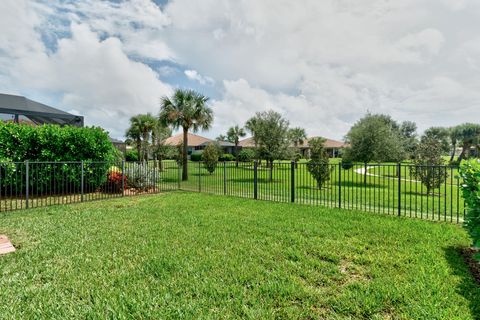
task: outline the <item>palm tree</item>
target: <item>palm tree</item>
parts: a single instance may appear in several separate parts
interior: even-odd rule
[[[227,136],[226,136],[222,134],[221,134],[216,137],[216,141],[222,142],[223,141],[227,141]]]
[[[246,135],[244,128],[240,127],[237,125],[233,126],[235,127],[230,127],[227,132],[227,137],[228,141],[234,143],[235,145],[235,150],[236,166],[238,166],[238,146],[240,138],[245,137]]]
[[[182,180],[188,180],[188,160],[187,156],[188,148],[188,132],[191,128],[195,133],[200,129],[205,130],[209,129],[213,121],[213,112],[207,105],[208,98],[192,90],[177,89],[171,98],[167,97],[163,97],[161,101],[161,108],[159,118],[162,123],[167,126],[170,125],[175,129],[181,128],[183,131],[183,163]]]
[[[159,170],[163,172],[163,166],[162,161],[165,153],[165,149],[164,140],[171,136],[172,130],[168,127],[164,125],[157,119],[155,119],[155,123],[151,133],[152,153],[154,157],[154,167],[157,168],[157,159],[159,163]]]
[[[135,142],[136,148],[138,154],[139,160],[141,156],[142,141],[141,139],[142,135],[140,127],[140,122],[139,115],[130,118],[130,126],[127,130],[126,133],[126,137],[131,140]]]
[[[303,145],[303,144],[307,137],[305,130],[306,129],[304,129],[300,127],[297,127],[289,129],[288,136],[290,140],[294,145],[295,148],[298,148],[299,145]]]

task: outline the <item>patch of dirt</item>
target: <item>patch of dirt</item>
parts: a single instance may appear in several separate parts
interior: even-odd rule
[[[474,259],[474,255],[480,253],[479,250],[476,250],[472,248],[465,248],[461,250],[461,254],[469,267],[471,273],[479,285],[480,285],[480,262]]]

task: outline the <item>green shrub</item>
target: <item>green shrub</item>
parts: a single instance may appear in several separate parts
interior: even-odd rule
[[[479,248],[480,246],[480,164],[478,160],[463,161],[459,171],[463,179],[462,190],[462,194],[467,208],[466,212],[466,216],[464,224],[465,228],[472,238],[474,247]]]
[[[139,156],[137,151],[135,150],[127,150],[125,154],[125,160],[128,161],[137,161],[139,160]]]
[[[204,148],[203,157],[204,165],[207,171],[211,174],[215,171],[218,162],[219,156],[219,148],[216,144],[212,143],[209,143],[205,149]]]
[[[329,157],[324,147],[325,139],[321,138],[312,138],[309,142],[311,149],[311,158],[307,164],[307,168],[310,173],[317,183],[318,189],[322,188],[325,183],[330,180],[330,174],[331,170],[329,164]]]
[[[238,154],[238,160],[241,162],[249,162],[255,159],[256,155],[256,152],[252,149],[242,149]]]
[[[227,154],[229,153],[225,154],[222,154],[219,158],[218,160],[221,161],[235,161],[235,156],[231,154]]]
[[[15,165],[3,163],[0,169],[2,177],[0,186],[4,191],[10,188],[19,192],[25,189],[25,180],[26,166],[24,161],[29,160],[30,189],[32,193],[42,194],[74,192],[80,190],[81,165],[80,161],[84,160],[84,179],[85,191],[94,191],[104,184],[107,178],[107,170],[116,159],[116,151],[109,139],[108,135],[103,129],[94,127],[86,128],[81,128],[69,126],[62,127],[55,125],[47,125],[37,126],[0,122],[0,157],[1,161],[19,162]],[[73,163],[50,163],[53,162],[65,162],[69,161]]]
[[[190,157],[190,160],[195,162],[202,161],[202,153],[198,153],[198,152],[196,153],[192,153]]]

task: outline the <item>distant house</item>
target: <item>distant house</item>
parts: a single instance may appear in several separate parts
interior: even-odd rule
[[[222,148],[224,153],[233,153],[234,149],[234,144],[226,141],[216,141],[196,134],[188,133],[188,145],[187,147],[189,156],[194,152],[202,152],[209,143],[215,143],[219,144]],[[175,146],[179,146],[183,141],[183,133],[180,133],[168,138],[164,142],[165,145]]]
[[[187,148],[189,156],[192,152],[203,150],[208,143],[211,143],[215,141],[195,134],[189,133],[188,134],[188,144]],[[167,145],[174,146],[178,146],[182,144],[183,142],[183,133],[180,133],[165,139],[164,144]]]
[[[339,156],[340,150],[346,147],[346,144],[343,142],[330,139],[326,139],[324,146],[326,150],[330,157],[334,158]],[[310,154],[310,148],[307,141],[315,137],[311,137],[306,140],[303,144],[299,146],[300,151],[303,157],[308,158]],[[256,148],[254,141],[252,137],[241,140],[238,145],[242,148]]]
[[[112,143],[115,148],[124,154],[126,153],[127,147],[126,143],[123,141],[110,137],[109,138],[110,142]]]

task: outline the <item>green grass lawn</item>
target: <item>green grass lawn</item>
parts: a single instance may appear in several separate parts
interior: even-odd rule
[[[362,212],[267,202],[184,192],[175,192],[166,194],[118,199],[5,213],[0,214],[0,233],[7,234],[18,249],[16,253],[0,256],[0,318],[112,319],[171,318],[200,319],[210,318],[357,319],[474,319],[480,315],[480,287],[474,283],[457,249],[469,245],[470,241],[459,226]]]

